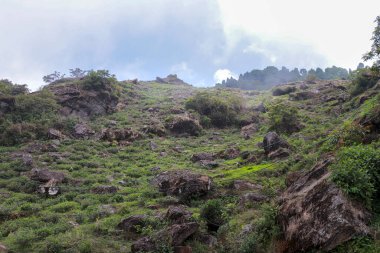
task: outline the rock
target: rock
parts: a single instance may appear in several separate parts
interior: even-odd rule
[[[22,152],[14,152],[16,153],[12,153],[12,158],[15,159],[19,159],[21,160],[23,165],[27,167],[32,167],[33,165],[33,158],[31,154],[30,153]]]
[[[162,169],[158,166],[154,167],[149,170],[154,173],[155,173],[161,170]]]
[[[86,123],[79,123],[74,126],[74,130],[73,134],[75,138],[87,138],[95,134],[95,130],[94,132]]]
[[[267,110],[263,103],[261,103],[252,110],[263,113],[266,113]]]
[[[226,160],[234,159],[240,156],[240,149],[235,147],[231,147],[233,148],[227,148],[227,149],[223,151],[218,153],[217,157],[221,158],[222,159],[228,159]]]
[[[192,216],[192,212],[188,211],[184,205],[178,205],[174,206],[169,206],[169,207],[165,216],[166,219],[172,224],[181,224],[190,221]]]
[[[147,217],[146,215],[134,215],[122,220],[117,226],[117,228],[123,230],[126,234],[127,238],[136,238],[141,232],[141,228],[143,228],[145,226]]]
[[[263,202],[268,200],[268,197],[262,194],[254,192],[248,192],[250,193],[246,193],[240,197],[239,205],[242,206],[244,206],[248,204],[251,204]]]
[[[288,148],[289,145],[283,140],[280,137],[276,132],[268,132],[264,138],[263,143],[263,147],[266,155],[282,147],[284,148]]]
[[[303,172],[301,171],[295,171],[297,172],[292,172],[288,173],[286,178],[285,180],[285,184],[288,188],[290,186],[295,182],[302,176]]]
[[[315,92],[309,91],[302,91],[300,92],[289,94],[289,100],[294,101],[299,101],[311,99],[315,97],[316,97],[317,94]]]
[[[208,234],[204,234],[200,235],[197,239],[197,241],[200,241],[201,243],[206,245],[211,248],[217,246],[218,241],[216,237],[212,235]]]
[[[104,217],[110,215],[115,214],[117,210],[116,209],[114,206],[107,204],[105,205],[100,205],[99,208],[99,213],[101,217]]]
[[[0,243],[0,253],[7,253],[8,251],[7,247],[4,245]]]
[[[116,129],[118,128],[105,128],[107,129],[103,129],[101,135],[100,139],[111,142],[116,141],[120,142],[125,141],[132,142],[141,137],[141,135],[137,132],[134,131],[130,128]]]
[[[186,170],[176,170],[174,171],[167,171],[160,174],[154,178],[153,183],[158,187],[160,191],[168,195],[172,195],[177,196],[183,199],[195,198],[206,195],[211,189],[212,185],[212,181],[208,176],[199,174]]]
[[[175,115],[173,119],[167,126],[170,131],[175,134],[179,134],[181,135],[185,134],[193,136],[198,136],[200,133],[202,129],[201,124],[200,126],[199,121],[185,114],[181,115]]]
[[[267,157],[272,160],[275,159],[280,159],[288,157],[290,154],[290,153],[289,149],[285,148],[280,148],[276,150],[269,153]]]
[[[212,160],[214,159],[214,155],[211,153],[207,153],[204,152],[195,154],[192,155],[190,160],[193,162],[198,162],[202,160]]]
[[[368,235],[371,232],[367,225],[370,220],[370,215],[368,211],[359,204],[350,200],[338,187],[329,180],[330,174],[327,167],[331,162],[332,158],[328,158],[316,164],[309,172],[301,176],[286,189],[281,196],[279,200],[280,205],[278,219],[283,231],[287,247],[280,252],[292,253],[310,251],[308,250],[317,249],[321,251],[329,251],[333,249],[337,246],[355,237]]]
[[[216,168],[219,166],[219,165],[220,164],[215,161],[206,160],[202,160],[200,161],[199,162],[199,163],[201,166],[209,169]]]
[[[49,128],[47,134],[49,139],[56,139],[60,140],[67,139],[67,137],[58,130],[53,128]]]
[[[34,142],[30,144],[24,149],[25,152],[30,153],[48,152],[57,152],[58,150],[58,145],[54,144],[56,143],[51,143],[47,144],[43,143]],[[52,140],[52,142],[56,141],[57,140]]]
[[[119,190],[118,189],[116,186],[104,185],[102,186],[98,186],[92,189],[92,193],[97,194],[110,194],[115,193]]]
[[[53,179],[52,179],[45,184],[39,186],[38,192],[47,196],[56,196],[60,193],[60,189],[57,185],[57,180]]]
[[[155,150],[159,147],[158,146],[155,142],[151,141],[150,140],[149,145],[149,146],[151,150]]]
[[[193,235],[197,231],[199,227],[198,223],[194,222],[187,222],[189,223],[178,224],[174,224],[164,229],[159,231],[153,235],[144,237],[132,243],[131,248],[131,252],[157,252],[157,248],[163,243],[168,242],[172,247],[182,246],[186,239]]]
[[[247,125],[241,128],[241,136],[245,139],[250,139],[252,135],[258,131],[258,129],[257,124],[253,123],[248,125]]]
[[[166,78],[162,78],[158,77],[156,78],[156,82],[161,83],[171,84],[178,85],[189,85],[182,80],[178,78],[176,74],[169,74]]]
[[[64,181],[65,177],[65,174],[61,172],[51,171],[47,169],[42,169],[34,168],[29,172],[29,176],[32,180],[44,183],[46,183],[52,180],[55,180],[56,183],[60,183]]]
[[[141,128],[141,132],[145,134],[149,134],[154,135],[161,136],[161,137],[166,135],[166,131],[165,127],[162,123],[161,121],[157,120],[152,120],[149,124],[145,125]]]
[[[272,93],[273,96],[280,96],[284,95],[289,94],[296,91],[296,87],[292,86],[288,86],[286,87],[279,87],[274,89]]]
[[[116,109],[119,100],[117,96],[113,95],[113,89],[112,85],[104,83],[100,89],[95,86],[89,85],[78,85],[78,80],[71,80],[62,85],[49,85],[47,88],[54,94],[58,104],[62,106],[60,113],[64,116],[77,116],[81,118],[85,118],[98,115],[103,115],[113,113]]]
[[[262,186],[258,184],[254,184],[250,182],[242,180],[235,180],[232,185],[232,188],[235,190],[241,191],[252,190],[262,190],[263,188]]]

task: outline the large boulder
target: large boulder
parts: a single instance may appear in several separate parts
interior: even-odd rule
[[[130,128],[107,128],[102,130],[101,134],[100,139],[112,142],[115,141],[127,141],[131,142],[141,137],[140,133],[139,133],[135,131]]]
[[[274,152],[281,148],[287,148],[289,147],[288,143],[281,138],[280,137],[276,132],[270,132],[266,134],[263,140],[263,146],[265,153],[267,156],[270,155],[271,152]]]
[[[199,174],[186,170],[176,170],[174,171],[167,171],[160,174],[154,178],[153,183],[158,187],[160,191],[168,195],[172,195],[180,197],[182,199],[186,199],[199,197],[205,195],[210,191],[212,186],[212,182],[210,178],[206,175]]]
[[[54,179],[57,183],[61,183],[65,178],[65,174],[61,172],[53,171],[46,169],[33,168],[29,173],[30,180],[31,179],[42,183],[46,183]]]
[[[175,74],[169,74],[166,78],[156,77],[156,82],[161,83],[171,84],[178,85],[190,85],[186,83],[183,80],[179,79],[177,75]]]
[[[62,132],[58,130],[53,128],[49,128],[47,134],[49,139],[51,139],[62,140],[67,138]]]
[[[201,153],[197,153],[192,155],[191,157],[191,161],[194,162],[198,162],[204,160],[213,160],[214,158],[214,154],[210,153],[202,152]]]
[[[309,172],[308,172],[296,179],[282,194],[279,201],[280,205],[278,219],[283,231],[286,245],[281,252],[291,253],[300,252],[305,252],[314,249],[321,251],[329,251],[333,249],[337,246],[357,236],[362,236],[367,235],[371,232],[367,225],[370,219],[370,215],[367,210],[357,203],[352,201],[333,183],[329,180],[330,174],[327,167],[332,160],[330,157],[316,164]]]
[[[174,116],[173,120],[167,125],[167,127],[171,132],[175,134],[196,136],[199,135],[202,129],[201,125],[200,125],[199,121],[189,116],[190,115],[182,114],[184,115],[180,115]]]
[[[87,125],[89,124],[83,123],[79,123],[75,125],[74,128],[73,136],[77,138],[87,138],[95,134],[95,131],[91,129],[91,127]]]
[[[119,100],[117,96],[113,95],[112,89],[110,85],[105,85],[102,89],[88,88],[82,85],[78,85],[78,80],[67,80],[67,83],[61,84],[53,84],[48,86],[48,89],[54,94],[58,104],[62,106],[60,113],[65,116],[69,116],[71,115],[81,117],[89,117],[97,115],[103,115],[111,113],[115,111]]]
[[[258,125],[255,123],[253,123],[242,127],[241,130],[241,136],[245,139],[250,139],[252,135],[258,131]]]
[[[174,206],[169,206],[169,207],[165,216],[166,219],[172,224],[181,224],[190,221],[192,216],[192,212],[188,210],[187,209],[184,205],[176,205]]]
[[[147,216],[145,215],[135,215],[131,216],[122,220],[117,226],[117,228],[123,230],[126,234],[127,238],[134,238],[140,234],[141,232],[141,228],[143,228],[146,222]]]

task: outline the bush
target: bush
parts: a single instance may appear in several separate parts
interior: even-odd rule
[[[236,96],[232,94],[218,94],[207,92],[198,92],[194,97],[189,99],[186,103],[186,108],[191,109],[197,112],[201,115],[201,122],[204,127],[208,127],[210,124],[216,127],[220,127],[221,128],[239,123],[237,117],[242,109],[242,104],[240,99]]]
[[[221,200],[217,199],[213,199],[208,201],[201,207],[200,213],[200,217],[204,219],[207,223],[210,229],[214,228],[217,229],[217,228],[225,223],[226,223],[228,215],[227,210],[224,204]]]
[[[90,90],[94,90],[99,91],[104,90],[108,90],[112,89],[114,85],[117,81],[114,75],[111,75],[108,70],[99,70],[95,71],[90,71],[83,79],[83,85],[85,89]]]
[[[339,153],[337,161],[332,167],[333,172],[332,175],[332,180],[345,192],[353,198],[361,201],[365,203],[367,207],[371,207],[373,198],[376,198],[379,192],[378,190],[380,186],[380,152],[376,149],[370,146],[364,146],[361,145],[357,146],[343,148]]]
[[[298,110],[294,107],[287,103],[276,103],[269,106],[268,110],[269,124],[269,129],[281,133],[290,134],[298,131],[302,128],[299,122],[299,117]]]
[[[380,78],[377,74],[373,73],[368,69],[362,69],[354,72],[351,77],[352,81],[351,85],[350,90],[351,95],[355,96],[360,94],[366,90],[374,86],[378,82]]]

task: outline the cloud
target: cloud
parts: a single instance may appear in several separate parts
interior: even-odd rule
[[[222,81],[232,77],[236,78],[236,75],[232,73],[229,69],[218,69],[214,74],[214,81],[217,83],[221,83]]]

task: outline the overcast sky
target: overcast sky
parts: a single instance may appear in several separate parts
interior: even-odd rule
[[[42,76],[55,71],[66,72],[71,68],[94,69],[109,69],[120,80],[138,78],[142,80],[150,80],[176,72],[184,80],[197,86],[210,86],[224,78],[268,65],[305,68],[325,67],[333,65],[354,69],[361,60],[361,56],[370,48],[375,16],[380,15],[380,0],[347,1],[341,0],[322,0],[316,1],[288,0],[121,0],[0,0],[0,78],[7,78],[17,83],[26,83],[34,90],[43,85]]]

